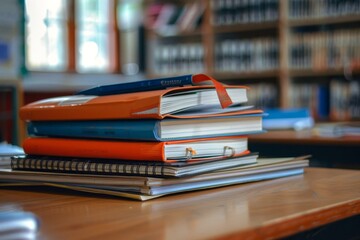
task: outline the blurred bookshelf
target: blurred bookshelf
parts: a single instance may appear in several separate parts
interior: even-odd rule
[[[185,74],[193,72],[204,72],[227,84],[243,84],[250,85],[252,98],[248,101],[262,108],[275,107],[285,108],[300,107],[309,107],[317,121],[355,121],[360,119],[360,1],[308,0],[207,0],[189,1],[185,0],[173,1],[155,1],[147,0],[145,6],[147,47],[147,76],[151,78]]]
[[[24,122],[19,119],[18,113],[20,108],[23,104],[23,92],[22,88],[21,81],[16,79],[4,80],[0,80],[0,97],[1,101],[0,110],[0,142],[6,142],[10,144],[17,145],[21,145],[25,137],[25,127]]]
[[[20,146],[25,136],[25,124],[20,120],[18,115],[19,109],[23,104],[23,87],[21,77],[24,71],[24,46],[23,42],[24,38],[23,17],[24,1],[1,0],[0,15],[0,142],[7,142],[7,143]]]

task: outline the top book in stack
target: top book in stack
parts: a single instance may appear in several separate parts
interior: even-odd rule
[[[142,81],[138,82],[103,86],[83,91],[75,95],[59,97],[41,100],[27,105],[20,109],[20,117],[24,120],[30,121],[81,120],[148,119],[162,119],[166,117],[175,118],[196,118],[218,116],[230,116],[242,114],[249,107],[240,105],[247,102],[247,87],[243,86],[224,86],[204,74],[198,74],[194,75],[188,75],[171,78],[157,79]],[[207,81],[212,81],[214,86],[209,85],[193,86],[182,86],[187,84],[198,85],[202,84]],[[247,110],[246,114],[255,113],[262,113],[258,110]]]

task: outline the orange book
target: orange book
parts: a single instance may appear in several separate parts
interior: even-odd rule
[[[225,137],[187,140],[163,142],[116,141],[105,140],[66,138],[55,138],[39,137],[27,138],[24,142],[23,147],[26,154],[33,155],[91,158],[152,161],[177,161],[218,159],[243,155],[249,153],[247,141],[247,137],[243,136],[238,136],[234,137]]]
[[[215,86],[185,86],[159,90],[128,93],[101,96],[89,95],[75,95],[59,97],[41,100],[24,106],[20,109],[20,115],[21,119],[34,121],[55,120],[89,120],[112,119],[137,119],[141,118],[162,119],[165,117],[184,118],[188,118],[209,116],[229,115],[229,112],[233,112],[239,110],[239,108],[222,108],[216,90]],[[225,86],[226,90],[234,105],[247,102],[247,87],[243,86]],[[192,109],[195,110],[193,114],[187,112]],[[199,111],[204,113],[199,116]],[[210,112],[203,112],[208,109]]]

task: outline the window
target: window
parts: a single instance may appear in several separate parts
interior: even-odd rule
[[[77,0],[75,10],[76,8],[76,28],[76,67],[77,71],[82,72],[94,71],[103,72],[110,72],[114,70],[114,53],[112,56],[112,49],[115,49],[116,25],[114,20],[115,12],[113,9],[114,3],[110,0],[102,0],[101,2],[97,0]]]
[[[108,73],[118,72],[120,68],[119,31],[116,18],[117,12],[126,1],[122,0],[25,0],[26,24],[25,38],[26,44],[26,68],[31,71],[54,72],[70,72],[87,73],[91,72]]]
[[[26,0],[26,57],[26,65],[29,70],[41,70],[48,71],[46,70],[64,71],[69,67],[68,56],[68,32],[67,23],[69,18],[68,13],[68,5],[66,0],[54,0],[50,1],[46,0]]]

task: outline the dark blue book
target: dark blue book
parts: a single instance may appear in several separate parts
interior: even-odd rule
[[[230,116],[188,119],[169,119],[158,120],[154,119],[124,120],[110,120],[88,121],[34,121],[28,123],[28,134],[38,136],[61,137],[88,138],[117,139],[128,140],[155,141],[164,141],[212,137],[244,135],[262,132],[262,114],[242,114]]]
[[[318,96],[317,103],[317,118],[320,120],[327,120],[329,116],[330,108],[330,91],[328,86],[320,85],[317,89],[317,98]]]

